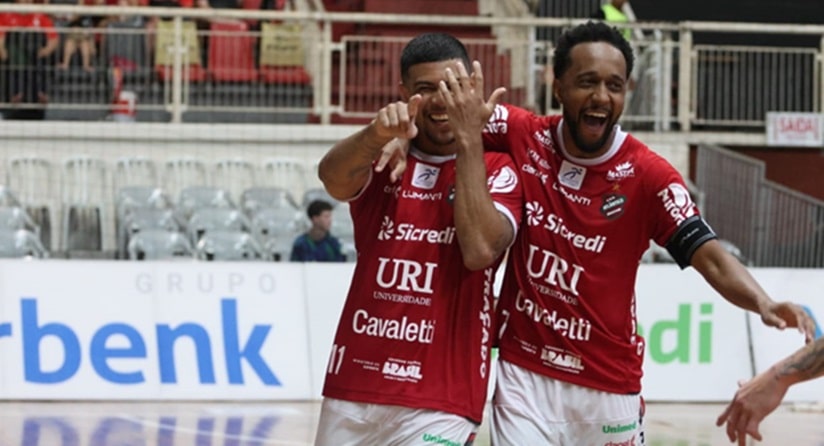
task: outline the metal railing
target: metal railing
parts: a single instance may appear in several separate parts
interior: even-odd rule
[[[716,146],[703,145],[698,148],[696,167],[696,184],[699,189],[706,192],[702,211],[719,236],[732,242],[756,266],[785,267],[824,267],[824,201],[814,199],[765,179],[765,163]]]
[[[335,122],[336,118],[363,118],[394,98],[399,75],[396,58],[412,27],[454,31],[489,29],[488,37],[465,39],[473,57],[483,60],[495,84],[509,88],[508,102],[536,109],[553,109],[550,92],[552,41],[536,38],[538,29],[560,31],[584,20],[579,18],[496,17],[336,13],[314,11],[204,10],[184,8],[81,7],[60,5],[0,4],[0,12],[86,15],[122,18],[105,28],[94,29],[93,43],[97,48],[94,71],[56,69],[59,53],[34,63],[31,57],[10,58],[1,65],[3,88],[0,105],[12,118],[16,110],[44,109],[46,119],[104,119],[120,115],[133,104],[136,120],[183,122]],[[823,94],[824,26],[693,22],[657,23],[631,22],[638,64],[624,119],[625,124],[644,130],[728,130],[763,131],[766,111],[822,112]],[[794,36],[814,37],[819,44],[812,46],[766,46],[693,43],[693,33]],[[46,100],[33,95],[16,96],[9,82],[19,73],[42,74],[48,87]],[[362,27],[383,26],[383,35],[342,33],[333,40],[335,26]],[[78,30],[57,26],[62,49]],[[388,24],[399,29],[397,37],[387,36]],[[28,33],[33,40],[43,34],[37,31]],[[7,32],[26,35],[24,29]]]

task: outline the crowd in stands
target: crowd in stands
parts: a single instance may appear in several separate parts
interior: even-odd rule
[[[43,119],[43,110],[50,99],[51,84],[58,78],[77,72],[91,76],[97,73],[108,73],[113,67],[127,74],[139,71],[151,72],[160,61],[155,61],[153,52],[158,28],[163,20],[158,17],[142,17],[133,15],[113,16],[100,16],[76,14],[52,15],[36,12],[32,13],[0,12],[0,83],[0,102],[15,106],[21,104],[26,106],[4,112],[4,119]],[[19,4],[45,3],[58,4],[76,4],[88,6],[144,6],[198,8],[241,8],[259,10],[280,10],[288,6],[286,0],[13,0]],[[206,19],[193,21],[198,33],[198,52],[191,64],[206,67],[209,56],[207,35],[227,20]],[[249,33],[260,30],[260,22],[231,20],[239,25],[230,30]],[[257,54],[257,48],[250,43],[249,48]],[[124,38],[132,38],[128,42],[116,41]]]

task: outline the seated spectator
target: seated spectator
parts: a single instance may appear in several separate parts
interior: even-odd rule
[[[62,61],[56,66],[60,69],[68,69],[75,53],[80,50],[82,67],[85,71],[93,72],[92,62],[92,58],[96,52],[95,34],[91,30],[96,27],[101,20],[100,16],[72,16],[67,24],[69,30],[64,43]],[[90,0],[87,2],[80,0],[77,4],[82,5],[98,6],[105,4],[103,0]]]
[[[321,200],[315,200],[308,205],[307,214],[311,222],[311,227],[307,232],[297,237],[293,244],[290,261],[302,261],[341,262],[347,260],[342,252],[340,240],[330,234],[333,208],[329,202]]]
[[[49,16],[41,13],[0,13],[0,62],[4,63],[6,96],[12,104],[40,104],[42,107],[14,109],[4,113],[4,119],[43,119],[45,114],[45,105],[48,101],[48,66],[53,63],[53,56],[59,44],[59,39],[52,20]],[[32,0],[17,0],[17,4],[30,4]]]
[[[148,50],[152,43],[149,33],[136,33],[131,31],[146,29],[146,20],[143,16],[135,15],[118,15],[103,18],[97,26],[107,31],[102,34],[101,46],[109,67],[119,69],[126,73],[133,73],[139,70],[148,62]],[[117,5],[123,7],[133,7],[140,6],[139,0],[117,0]]]

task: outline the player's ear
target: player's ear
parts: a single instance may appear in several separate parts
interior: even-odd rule
[[[560,84],[559,79],[555,78],[552,83],[553,96],[556,101],[560,104],[562,103],[560,93],[561,87],[560,89]]]

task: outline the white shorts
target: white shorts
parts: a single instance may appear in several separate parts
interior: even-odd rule
[[[497,375],[496,388],[493,400],[493,417],[491,425],[492,446],[546,445],[551,446],[644,446],[643,418],[644,404],[640,395],[627,395],[610,393],[575,385],[540,375],[499,359],[497,365]]]
[[[315,446],[377,445],[388,446],[471,446],[478,428],[476,424],[458,415],[426,409],[414,409],[400,406],[359,403],[329,398],[324,398],[321,409],[319,424],[315,440]]]

